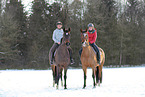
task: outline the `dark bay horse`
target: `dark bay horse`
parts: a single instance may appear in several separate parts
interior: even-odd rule
[[[95,88],[98,83],[98,86],[100,86],[100,82],[102,82],[102,71],[103,65],[105,61],[105,55],[104,51],[100,48],[99,47],[100,53],[100,55],[101,65],[97,64],[96,54],[93,49],[89,44],[88,34],[87,33],[87,28],[86,30],[82,30],[81,28],[81,34],[82,46],[83,50],[82,51],[81,58],[82,68],[84,72],[84,84],[83,88],[87,87],[86,86],[86,76],[87,78],[86,74],[87,72],[87,67],[91,67],[92,69],[93,85]],[[96,81],[95,83],[95,79],[96,77]]]
[[[70,63],[70,57],[69,52],[67,46],[71,45],[70,44],[70,28],[66,29],[64,27],[63,31],[64,29],[64,32],[61,44],[60,45],[57,49],[55,53],[55,63],[53,66],[52,64],[53,78],[55,81],[56,82],[52,85],[57,84],[57,87],[56,87],[58,90],[59,82],[60,77],[62,82],[62,72],[64,68],[64,89],[67,89],[66,83],[67,73],[68,66]]]

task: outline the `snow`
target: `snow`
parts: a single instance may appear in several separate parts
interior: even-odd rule
[[[86,89],[82,89],[83,85],[83,73],[82,69],[68,69],[67,76],[67,90],[65,90],[59,84],[59,90],[56,90],[56,87],[53,87],[52,75],[52,71],[50,70],[0,70],[0,97],[145,97],[145,75],[144,77],[145,71],[145,67],[133,67],[129,68],[104,68],[103,71],[103,82],[100,87],[93,88],[93,81],[91,76],[92,72],[91,68],[87,70],[87,85]]]

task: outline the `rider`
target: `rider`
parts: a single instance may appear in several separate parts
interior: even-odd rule
[[[53,35],[52,40],[53,38],[54,43],[50,50],[50,65],[54,64],[53,63],[54,57],[54,53],[57,48],[58,48],[61,43],[61,40],[63,36],[63,32],[64,34],[62,27],[62,22],[58,21],[56,24],[57,28],[53,31]],[[70,56],[70,60],[72,65],[74,62],[73,58],[72,57],[72,50],[70,46],[67,46]]]
[[[96,53],[97,57],[97,62],[100,66],[100,52],[98,47],[95,43],[95,42],[97,38],[97,30],[95,29],[93,24],[91,23],[88,24],[88,29],[87,34],[88,32],[89,42],[90,46],[92,46]],[[82,52],[82,47],[79,52],[80,57]],[[81,63],[80,62],[80,64],[81,64]]]

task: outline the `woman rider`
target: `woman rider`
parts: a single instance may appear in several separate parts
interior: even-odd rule
[[[91,23],[88,24],[88,29],[87,34],[88,32],[89,42],[90,46],[92,46],[96,53],[97,57],[97,61],[100,66],[100,52],[98,47],[95,43],[95,42],[97,38],[97,30],[95,29],[93,24]],[[79,52],[80,57],[82,52],[82,47]],[[81,63],[80,62],[80,64],[81,64]]]
[[[55,51],[59,46],[61,42],[62,36],[63,38],[63,32],[64,34],[62,27],[62,22],[58,21],[56,24],[57,28],[53,31],[53,35],[52,40],[53,38],[54,43],[50,50],[50,65],[54,64],[53,63],[54,57],[54,53]],[[70,46],[67,47],[70,55],[70,60],[72,65],[74,62],[74,61],[72,57],[72,50]]]

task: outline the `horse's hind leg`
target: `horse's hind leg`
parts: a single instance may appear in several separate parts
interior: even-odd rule
[[[53,88],[55,85],[55,72],[53,70]]]
[[[95,80],[95,69],[93,67],[92,72],[93,83],[94,89],[96,85]]]
[[[102,83],[102,80],[103,74],[101,70],[101,74],[100,83]]]
[[[57,66],[57,73],[56,80],[55,80],[57,84],[56,88],[58,89],[59,85],[59,79],[60,75],[59,70],[60,72],[59,68],[61,67]]]
[[[55,67],[57,66],[52,66],[52,70],[53,78],[53,88],[55,86],[55,82],[56,72],[56,68]]]
[[[61,69],[61,85],[63,88],[63,84],[62,73],[63,69]]]
[[[101,75],[101,71],[99,67],[96,67],[96,85],[97,83],[99,87],[100,85],[100,81]]]
[[[65,69],[64,72],[64,89],[67,89],[66,81],[67,77],[67,69]]]

